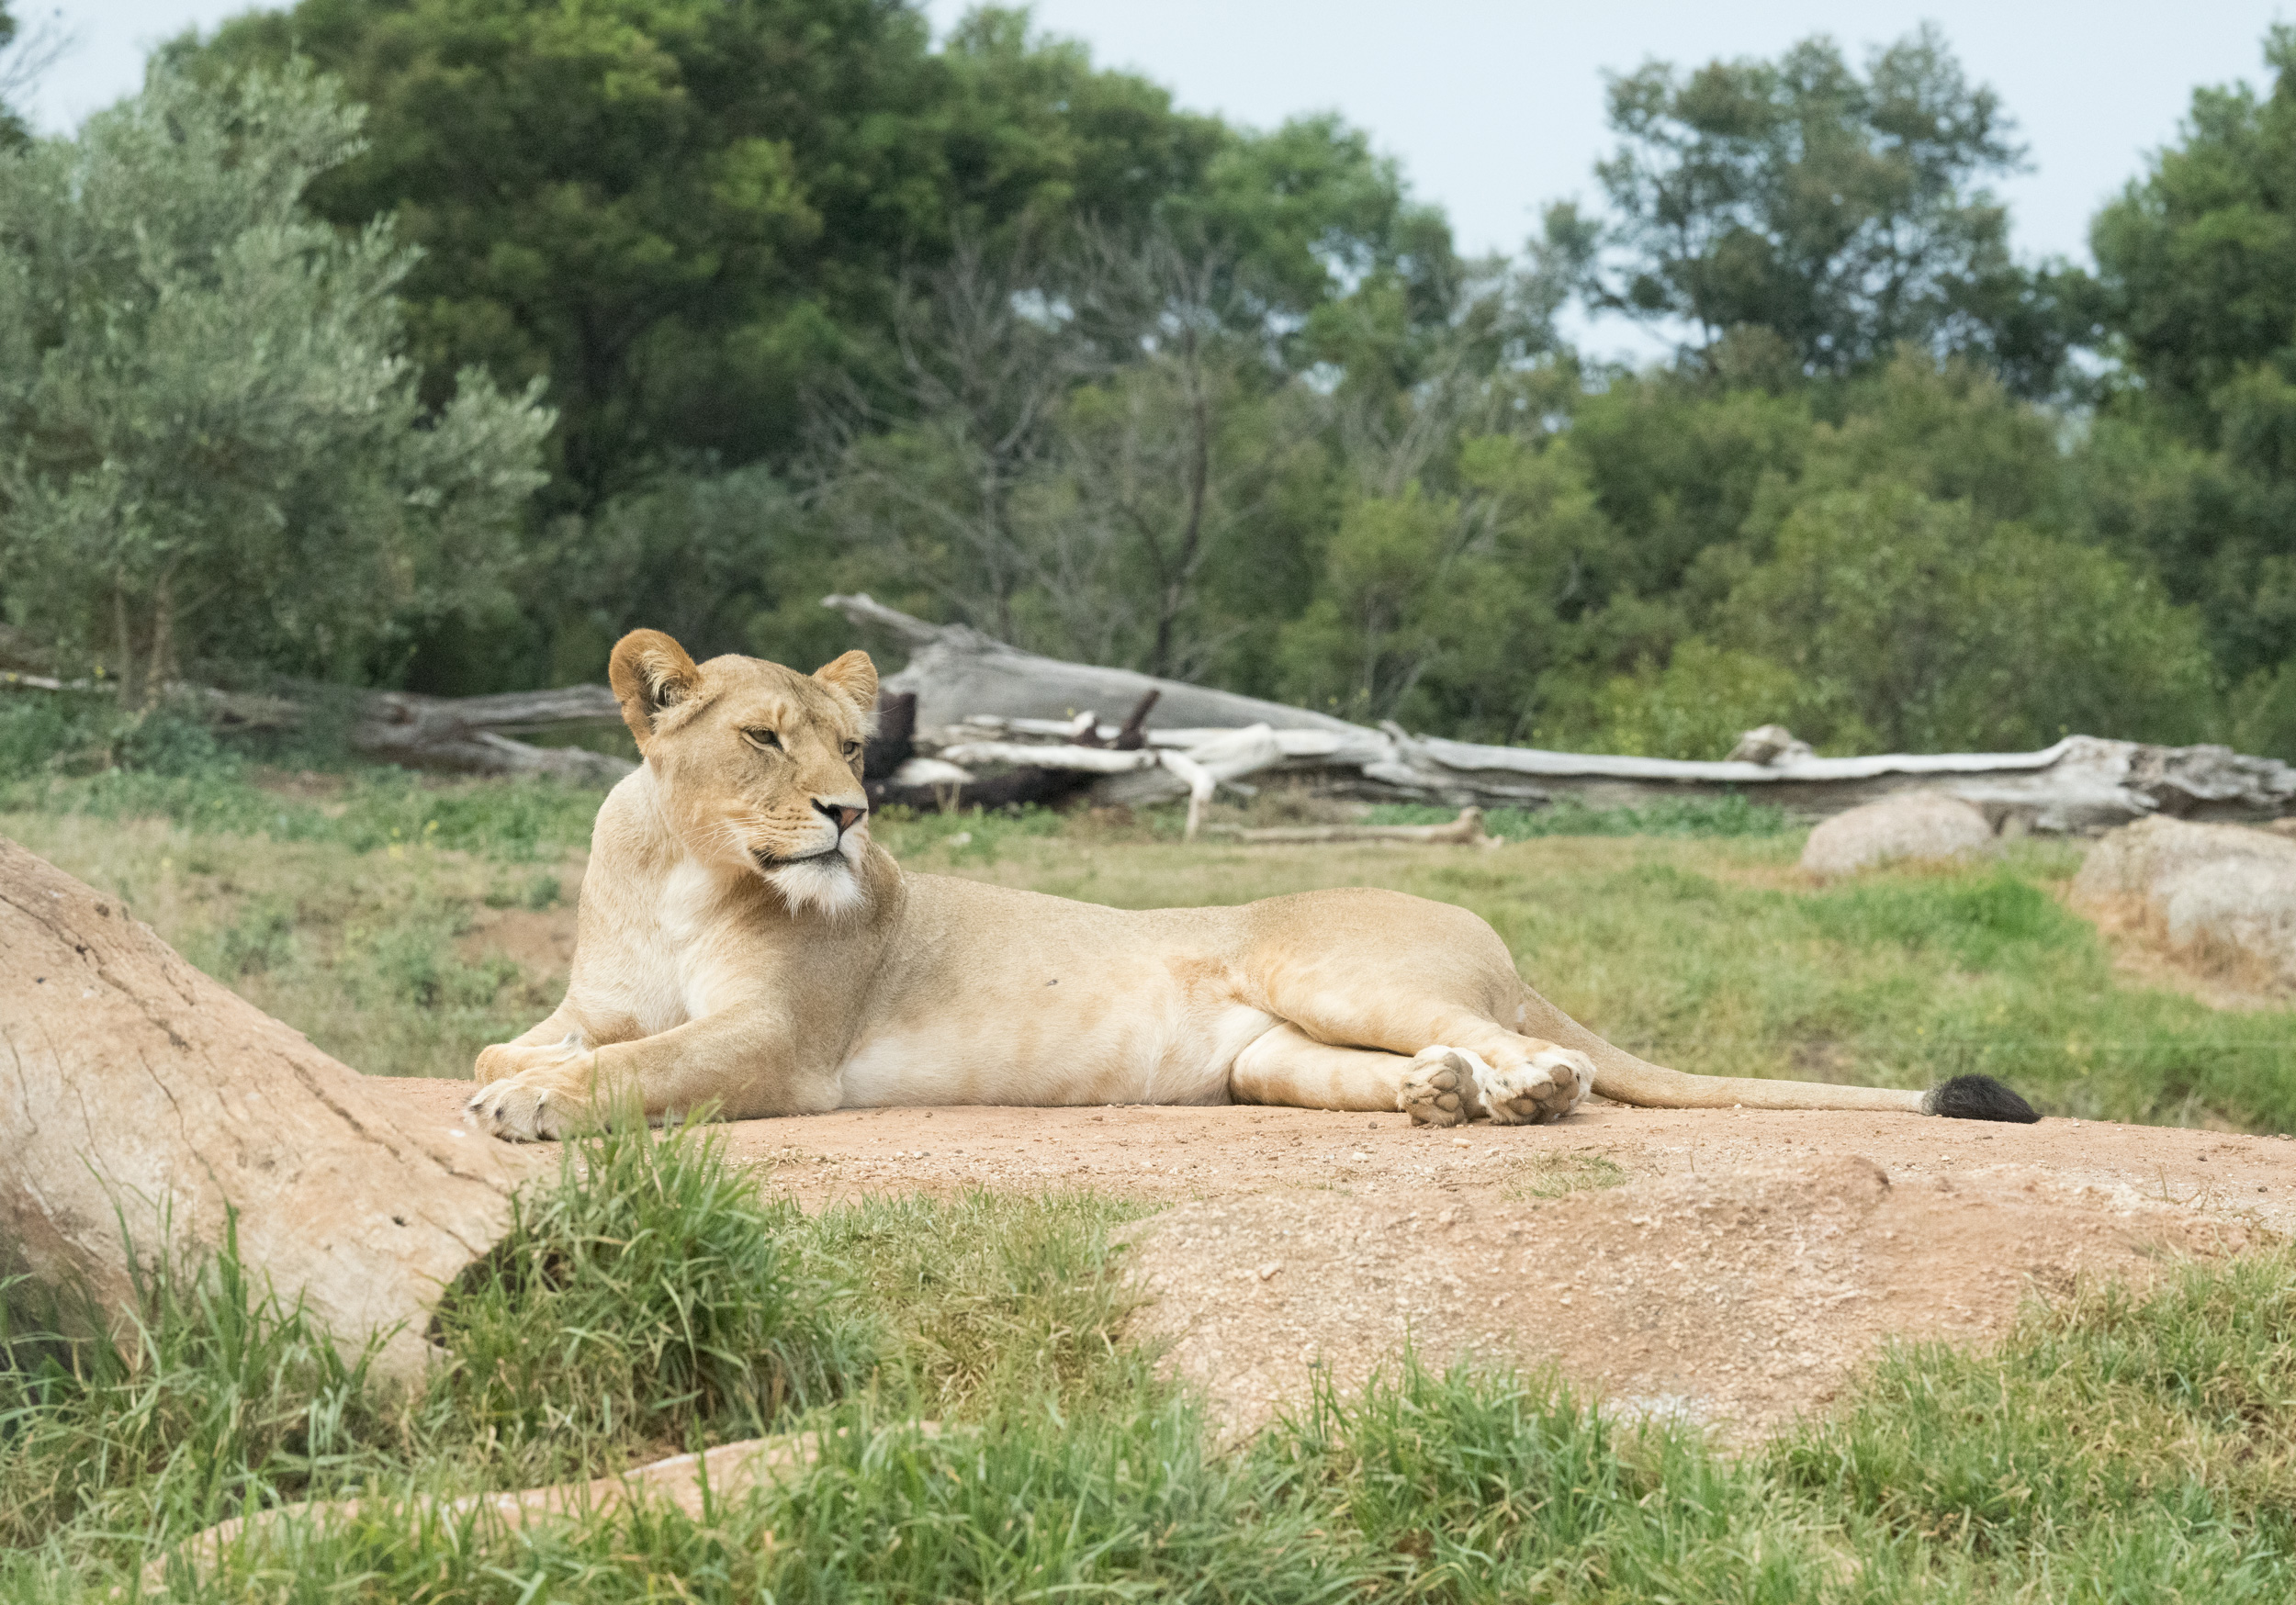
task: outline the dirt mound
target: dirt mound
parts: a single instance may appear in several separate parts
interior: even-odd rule
[[[1247,1107],[869,1110],[732,1125],[728,1150],[770,1188],[812,1207],[861,1194],[1085,1187],[1172,1205],[1135,1229],[1133,1255],[1151,1301],[1135,1318],[1237,1428],[1304,1397],[1320,1366],[1350,1384],[1412,1345],[1436,1363],[1466,1352],[1521,1364],[1550,1364],[1625,1409],[1673,1411],[1733,1431],[1758,1431],[1822,1402],[1891,1335],[1983,1341],[2002,1331],[2029,1291],[2058,1292],[2080,1275],[2110,1275],[2142,1285],[2186,1256],[2213,1257],[2296,1229],[2296,1140],[2052,1119],[2032,1127],[1846,1113],[1649,1112],[1599,1104],[1551,1128],[1412,1128],[1403,1117]],[[454,1121],[467,1083],[378,1083],[440,1120]]]
[[[1557,1367],[1626,1410],[1679,1413],[1699,1421],[1758,1431],[1824,1402],[1885,1337],[1986,1338],[2004,1327],[2029,1287],[2061,1291],[2084,1273],[2149,1281],[2171,1253],[2213,1253],[2245,1243],[2248,1232],[2158,1206],[2109,1207],[2025,1166],[1896,1182],[1870,1159],[1841,1155],[1804,1169],[1660,1177],[1601,1192],[1520,1204],[1434,1194],[1379,1201],[1291,1195],[1191,1205],[1159,1218],[1142,1235],[1141,1267],[1159,1300],[1144,1313],[1143,1330],[1173,1341],[1173,1363],[1205,1389],[1224,1422],[1241,1429],[1304,1397],[1314,1366],[1350,1388],[1409,1344],[1436,1364],[1459,1355]]]

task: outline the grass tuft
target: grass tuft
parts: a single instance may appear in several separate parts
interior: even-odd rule
[[[839,1284],[807,1274],[794,1240],[805,1225],[793,1204],[763,1200],[750,1177],[725,1164],[717,1131],[688,1128],[656,1138],[641,1121],[625,1116],[563,1144],[556,1183],[518,1193],[511,1231],[487,1258],[466,1272],[438,1306],[432,1335],[454,1355],[439,1404],[464,1433],[510,1447],[594,1438],[682,1445],[703,1432],[739,1437],[763,1432],[789,1411],[825,1402],[869,1372],[875,1345]]]
[[[1788,1480],[1918,1537],[1953,1541],[1987,1554],[2073,1543],[2100,1526],[2163,1521],[2287,1561],[2296,1554],[2296,1250],[2278,1248],[2216,1268],[2192,1268],[2142,1300],[2113,1285],[2085,1286],[2053,1306],[2035,1308],[1996,1355],[1979,1356],[1936,1343],[1900,1346],[1882,1361],[1846,1412],[1781,1444],[1775,1460]]]
[[[59,1332],[101,1330],[91,1319],[57,1320],[58,1301],[19,1278],[0,1287],[0,1549],[33,1549],[67,1523],[131,1533],[184,1532],[245,1505],[301,1497],[388,1431],[386,1407],[368,1379],[369,1352],[346,1355],[312,1326],[299,1306],[284,1304],[240,1257],[234,1224],[219,1252],[203,1263],[186,1267],[163,1257],[138,1278],[141,1308],[121,1335],[66,1338]]]

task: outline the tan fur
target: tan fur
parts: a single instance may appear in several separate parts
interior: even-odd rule
[[[803,1114],[843,1106],[1249,1102],[1336,1109],[1405,1110],[1426,1124],[1541,1122],[1566,1116],[1588,1092],[1649,1106],[1919,1110],[1918,1093],[1687,1075],[1646,1063],[1586,1031],[1523,982],[1496,933],[1464,909],[1380,890],[1331,889],[1227,908],[1127,911],[903,870],[870,839],[859,768],[877,679],[866,655],[850,652],[810,677],[759,659],[726,656],[698,666],[667,635],[642,630],[616,645],[610,678],[646,759],[602,807],[581,896],[572,979],[564,1003],[528,1033],[479,1054],[472,1111],[495,1134],[518,1139],[562,1135],[600,1098],[631,1099],[655,1118],[711,1106],[725,1118]]]

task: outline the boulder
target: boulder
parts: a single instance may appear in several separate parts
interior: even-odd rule
[[[2296,840],[2279,831],[2221,824],[2200,824],[2157,816],[2119,829],[2103,837],[2090,852],[2071,890],[2074,904],[2100,921],[2147,929],[2180,951],[2240,954],[2260,962],[2280,985],[2296,985]]]
[[[1799,861],[1802,869],[1822,876],[1839,876],[1900,860],[1938,861],[1963,858],[1990,848],[1994,836],[1985,814],[1972,803],[1941,792],[1930,791],[1891,797],[1846,811],[1820,824],[1811,833]]]

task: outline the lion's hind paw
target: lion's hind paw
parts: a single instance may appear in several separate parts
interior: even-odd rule
[[[1592,1089],[1595,1068],[1585,1053],[1551,1046],[1517,1063],[1491,1067],[1475,1059],[1475,1079],[1482,1102],[1496,1124],[1545,1124],[1570,1115]]]
[[[1482,1112],[1478,1101],[1474,1056],[1438,1044],[1423,1049],[1407,1067],[1398,1096],[1398,1108],[1410,1115],[1414,1124],[1446,1127],[1464,1124]]]

